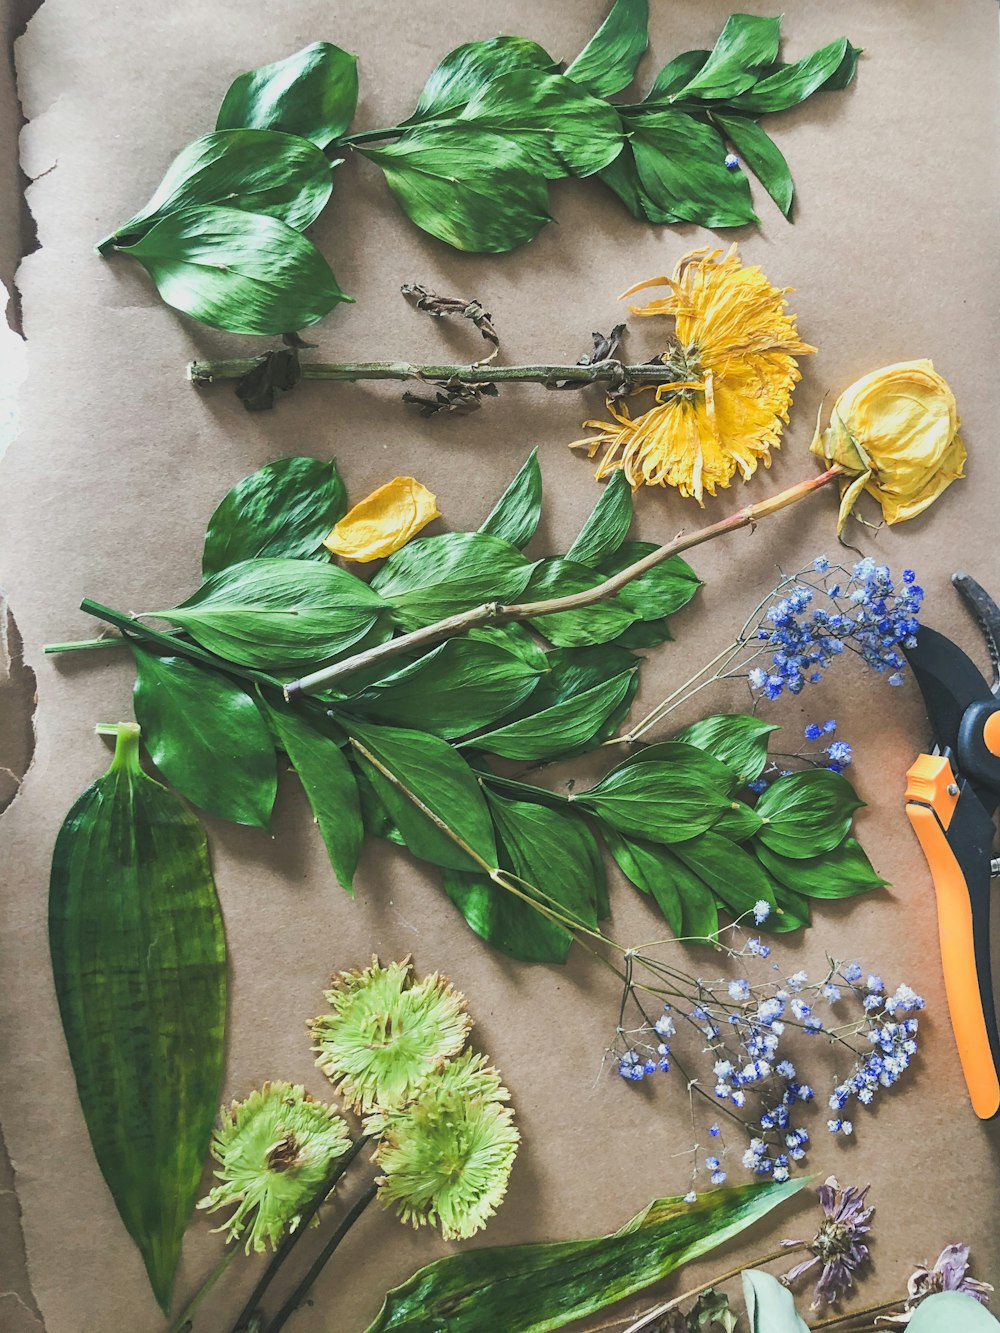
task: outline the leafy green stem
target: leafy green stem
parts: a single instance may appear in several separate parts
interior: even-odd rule
[[[748,505],[719,521],[673,539],[590,589],[541,601],[507,605],[491,602],[406,634],[305,676],[285,686],[285,697],[289,699],[318,692],[353,672],[481,625],[536,619],[548,615],[589,606],[613,596],[634,579],[676,555],[718,537],[749,526],[797,502],[840,477],[844,471],[837,463],[824,472],[797,484],[764,501]]]
[[[210,1273],[194,1295],[170,1326],[166,1333],[188,1333],[193,1326],[193,1316],[220,1277],[225,1273],[240,1253],[239,1246],[230,1246],[223,1255],[222,1259]]]
[[[302,1280],[275,1316],[265,1327],[263,1333],[278,1333],[302,1303],[314,1283],[347,1234],[377,1194],[377,1184],[373,1181],[350,1209]]]

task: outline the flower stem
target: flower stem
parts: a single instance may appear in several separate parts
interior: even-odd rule
[[[897,1299],[867,1306],[848,1312],[823,1319],[809,1325],[810,1330],[842,1328],[854,1323],[861,1319],[866,1319],[867,1323],[874,1322],[866,1317],[884,1312],[899,1306],[901,1302]]]
[[[795,485],[764,501],[746,506],[729,516],[686,535],[680,535],[589,590],[542,601],[507,605],[497,602],[490,602],[403,635],[305,676],[284,686],[287,700],[318,692],[352,673],[481,625],[533,619],[594,604],[612,596],[632,580],[675,555],[718,537],[749,526],[799,501],[842,475],[842,469],[835,464],[823,473]]]
[[[403,361],[387,361],[334,363],[305,361],[300,363],[301,379],[306,380],[337,381],[417,381],[456,380],[466,384],[512,382],[539,383],[551,388],[561,381],[580,386],[603,382],[626,383],[633,385],[661,385],[664,380],[664,367],[658,363],[625,364],[617,360],[609,359],[586,365],[534,364],[507,366],[477,363],[461,364],[419,364]],[[240,379],[260,365],[260,357],[197,361],[190,362],[187,370],[189,381],[200,386],[223,380]]]
[[[188,1333],[193,1325],[192,1317],[217,1281],[230,1266],[240,1253],[239,1247],[231,1246],[226,1251],[217,1266],[212,1270],[184,1309],[171,1324],[166,1333]]]
[[[376,1196],[378,1185],[373,1181],[348,1212],[302,1280],[275,1316],[265,1327],[263,1333],[278,1333],[302,1303],[323,1269],[351,1228]]]
[[[346,1154],[339,1158],[314,1199],[302,1212],[298,1224],[295,1229],[286,1233],[261,1277],[258,1281],[233,1325],[232,1333],[240,1333],[248,1327],[259,1306],[260,1302],[292,1251],[306,1232],[313,1218],[357,1156],[370,1141],[369,1137],[362,1135],[353,1144]]]

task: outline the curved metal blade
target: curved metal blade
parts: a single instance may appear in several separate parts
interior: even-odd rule
[[[994,697],[1000,697],[1000,609],[994,600],[975,579],[963,572],[955,572],[952,577],[952,582],[964,599],[978,622],[985,638],[993,669],[993,679],[991,690]]]
[[[928,627],[920,626],[915,647],[903,649],[923,694],[936,742],[940,748],[956,749],[959,729],[965,711],[972,703],[993,698],[991,690],[982,674],[970,658],[947,637]]]

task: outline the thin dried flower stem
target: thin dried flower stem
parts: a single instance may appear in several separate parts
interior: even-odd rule
[[[661,385],[664,380],[664,366],[658,363],[625,364],[615,358],[584,365],[533,364],[506,366],[479,362],[457,365],[416,364],[403,361],[386,361],[331,363],[304,361],[300,363],[302,380],[329,381],[456,381],[469,384],[509,382],[526,382],[552,386],[559,382],[568,382],[582,386],[603,382],[634,385]],[[241,379],[259,365],[260,357],[190,362],[187,371],[190,382],[202,386],[221,380]]]
[[[837,1314],[823,1319],[809,1325],[810,1330],[815,1330],[839,1328],[845,1329],[861,1320],[865,1320],[865,1326],[871,1326],[873,1322],[870,1317],[898,1307],[901,1303],[899,1298],[893,1300],[861,1307],[853,1311]]]
[[[506,605],[498,602],[488,603],[403,635],[285,685],[285,696],[288,700],[319,692],[354,672],[482,625],[528,620],[592,605],[613,596],[630,582],[673,556],[718,537],[749,526],[797,502],[843,475],[843,469],[835,464],[820,475],[799,483],[766,500],[746,506],[725,518],[691,533],[679,536],[592,588],[581,592],[541,601]]]

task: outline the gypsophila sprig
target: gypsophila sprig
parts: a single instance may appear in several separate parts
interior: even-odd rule
[[[236,1204],[236,1208],[221,1229],[227,1232],[227,1240],[236,1240],[246,1233],[246,1250],[263,1251],[268,1243],[274,1249],[287,1228],[295,1228],[301,1213],[311,1203],[329,1176],[331,1165],[352,1147],[348,1126],[333,1108],[313,1099],[302,1086],[280,1081],[266,1083],[242,1101],[223,1108],[211,1150],[220,1168],[214,1173],[220,1181],[197,1206],[212,1211]]]
[[[317,1063],[348,1103],[362,1115],[376,1107],[387,1108],[402,1105],[442,1062],[462,1049],[472,1025],[460,994],[438,973],[416,981],[409,961],[380,965],[376,957],[368,968],[340,973],[326,997],[333,1011],[315,1018],[311,1026],[318,1055]]]
[[[784,1181],[807,1155],[812,1133],[802,1122],[806,1109],[818,1100],[810,1070],[824,1049],[833,1055],[836,1082],[829,1098],[828,1132],[849,1139],[855,1129],[847,1111],[857,1114],[903,1078],[917,1052],[918,1013],[925,1001],[905,984],[890,992],[879,976],[866,974],[859,964],[829,960],[824,975],[812,980],[801,970],[788,975],[771,958],[771,947],[755,936],[747,937],[736,923],[718,943],[725,955],[748,974],[710,980],[690,975],[636,950],[630,957],[612,1054],[618,1074],[632,1084],[675,1069],[688,1086],[692,1120],[692,1182],[706,1175],[715,1186],[725,1181],[734,1161],[754,1175]],[[664,998],[658,1016],[648,1009],[651,993]],[[702,1148],[706,1118],[711,1151]],[[636,966],[644,968],[641,986],[633,980]],[[635,1013],[640,1022],[629,1027],[629,1015]]]

